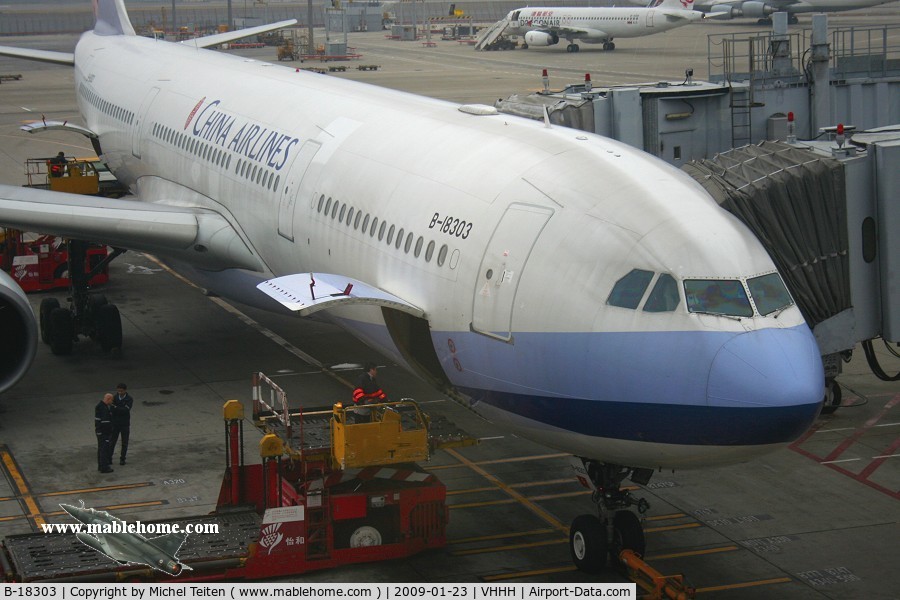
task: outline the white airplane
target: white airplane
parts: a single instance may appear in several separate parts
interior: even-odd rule
[[[524,48],[531,46],[545,47],[555,45],[562,39],[568,40],[567,52],[577,52],[579,47],[575,40],[591,44],[602,44],[603,50],[615,50],[614,39],[647,36],[683,26],[702,19],[703,15],[691,8],[694,0],[663,0],[654,6],[638,8],[608,7],[530,7],[514,10],[487,31],[483,39],[504,35],[524,35]]]
[[[799,23],[796,14],[809,13],[840,12],[872,7],[888,3],[895,0],[731,0],[695,0],[694,9],[705,13],[707,17],[725,20],[744,17],[749,18],[757,18],[760,24],[771,24],[771,15],[776,12],[788,12],[788,21],[792,24]],[[632,1],[636,4],[645,4],[640,0]]]
[[[75,91],[84,126],[49,122],[32,128],[66,129],[90,137],[115,175],[134,192],[132,199],[105,199],[0,185],[0,225],[150,252],[214,293],[259,307],[324,316],[441,389],[468,398],[473,409],[499,425],[576,457],[580,478],[594,486],[597,512],[574,520],[570,535],[572,554],[578,567],[593,572],[606,563],[608,544],[644,552],[643,531],[631,505],[648,506],[619,487],[626,477],[645,484],[655,468],[678,469],[742,462],[793,442],[815,421],[824,397],[824,371],[815,339],[761,243],[687,175],[645,152],[597,135],[505,115],[488,106],[455,104],[202,49],[246,31],[174,43],[135,36],[122,0],[99,0],[95,30],[83,34],[73,54],[0,47],[1,54],[74,65]],[[31,360],[39,325],[15,284],[7,277],[0,289],[5,374],[0,390],[12,386]],[[51,312],[49,336],[74,316],[60,306]]]

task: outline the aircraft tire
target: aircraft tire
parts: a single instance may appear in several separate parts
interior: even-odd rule
[[[839,384],[834,379],[826,382],[825,394],[822,408],[821,409],[820,414],[825,415],[832,414],[840,407],[842,399],[842,392]]]
[[[66,308],[55,308],[50,314],[50,340],[51,352],[55,355],[67,355],[72,353],[74,338],[74,322],[72,312]]]
[[[97,339],[101,346],[102,351],[107,353],[116,348],[121,348],[123,339],[121,320],[119,312],[116,306],[112,304],[104,304],[98,308],[94,316]]]
[[[102,294],[92,294],[88,297],[87,310],[87,315],[89,322],[93,324],[93,327],[90,327],[90,338],[96,341],[98,336],[96,322],[98,312],[100,308],[108,303],[106,296]]]
[[[615,50],[616,46],[614,42],[609,42],[609,48],[607,48],[611,51]]]
[[[612,539],[610,545],[610,561],[613,566],[620,570],[625,567],[618,557],[621,551],[626,549],[631,550],[641,557],[645,555],[646,545],[643,529],[637,516],[632,512],[625,510],[617,511],[613,519],[613,526]]]
[[[594,515],[584,514],[575,518],[570,526],[569,545],[573,562],[580,571],[591,574],[597,574],[605,568],[608,545],[606,531],[600,519]]]
[[[60,306],[59,302],[56,298],[48,297],[41,300],[39,311],[39,324],[41,340],[45,343],[50,344],[51,338],[52,324],[50,318],[51,313]]]
[[[356,548],[382,545],[382,536],[377,528],[367,525],[358,528],[350,535],[350,548]]]

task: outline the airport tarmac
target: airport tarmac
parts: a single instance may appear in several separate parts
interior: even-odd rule
[[[121,310],[125,340],[123,352],[106,356],[90,341],[81,341],[70,357],[53,356],[43,343],[31,371],[18,386],[0,396],[0,536],[34,531],[39,522],[70,522],[57,504],[82,500],[89,506],[110,508],[120,519],[145,521],[205,514],[214,509],[225,462],[221,406],[228,399],[240,399],[249,409],[251,373],[262,370],[286,389],[290,403],[310,407],[348,400],[361,363],[371,359],[381,365],[378,378],[391,398],[415,397],[434,418],[444,417],[480,441],[478,445],[437,452],[425,467],[447,484],[450,518],[448,547],[405,560],[344,567],[294,578],[301,581],[418,582],[621,582],[617,575],[590,576],[574,570],[568,555],[568,525],[576,515],[593,511],[588,492],[575,481],[564,455],[508,434],[449,400],[327,323],[272,315],[206,295],[145,254],[127,253],[115,261],[103,293]],[[900,384],[877,380],[858,349],[840,377],[846,406],[823,418],[797,443],[753,462],[727,468],[657,473],[640,494],[650,502],[646,524],[648,562],[664,574],[683,573],[701,598],[900,599],[900,576],[896,568],[900,527]],[[344,63],[281,63],[294,68],[347,64],[347,72],[331,74],[462,102],[490,103],[497,98],[540,88],[540,69],[549,68],[553,90],[591,73],[596,85],[680,79],[688,66],[705,78],[707,34],[759,31],[757,26],[732,22],[688,27],[648,38],[622,40],[613,53],[585,47],[578,55],[556,48],[478,54],[464,44],[437,40],[434,48],[386,39],[381,31],[351,35],[350,42],[364,57]],[[0,58],[0,74],[22,73],[23,79],[0,84],[0,182],[25,184],[23,163],[27,157],[91,154],[90,146],[79,138],[57,134],[31,136],[17,130],[21,122],[42,117],[78,122],[70,69]],[[126,382],[135,400],[128,464],[105,476],[97,472],[91,409],[119,381]],[[831,25],[900,23],[897,4],[860,15],[830,17]],[[2,44],[71,51],[75,36],[0,39]],[[876,350],[886,372],[900,372],[900,361],[876,341]],[[245,428],[245,456],[256,457],[257,432],[249,422]],[[262,60],[275,60],[273,47],[240,53]],[[357,71],[357,64],[378,64],[378,71]],[[30,296],[35,310],[44,294]]]

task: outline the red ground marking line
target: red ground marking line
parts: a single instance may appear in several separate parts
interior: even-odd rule
[[[865,433],[874,426],[886,415],[888,411],[900,402],[900,395],[897,395],[888,402],[880,413],[867,421],[864,425],[842,443],[824,459],[800,447],[804,443],[823,426],[824,422],[815,424],[810,430],[789,446],[790,449],[821,464],[833,460],[858,440]],[[851,478],[856,481],[887,495],[895,499],[900,499],[900,491],[891,490],[867,479],[892,453],[900,447],[900,437],[881,453],[882,458],[875,459],[858,474],[848,470],[835,464],[826,464],[822,465]]]
[[[884,450],[881,453],[880,457],[875,459],[859,473],[860,477],[865,477],[867,478],[891,456],[900,446],[900,438],[898,438]]]
[[[843,468],[833,464],[828,464],[823,466],[825,466],[849,477],[875,490],[885,494],[895,499],[900,500],[900,491],[894,491],[869,480]]]
[[[825,458],[824,461],[830,461],[835,459],[855,443],[887,414],[891,408],[900,402],[900,393],[890,401],[886,405],[879,413],[868,420],[862,427],[858,429]]]

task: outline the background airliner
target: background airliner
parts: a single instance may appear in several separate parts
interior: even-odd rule
[[[798,22],[796,14],[803,13],[814,13],[839,12],[867,8],[889,3],[895,0],[737,0],[695,0],[694,9],[707,14],[708,18],[726,19],[745,17],[758,19],[760,23],[769,23],[771,15],[776,12],[787,12],[789,16],[789,23],[794,24]],[[636,4],[645,4],[644,2],[632,0]]]
[[[209,51],[205,47],[248,35],[248,30],[175,43],[135,36],[122,0],[98,0],[96,28],[82,35],[73,54],[0,47],[0,54],[72,65],[82,125],[46,122],[29,129],[65,129],[90,138],[115,175],[134,192],[132,199],[104,199],[0,185],[0,224],[154,253],[210,292],[262,308],[323,316],[493,421],[535,441],[574,455],[582,479],[596,487],[597,514],[576,518],[569,537],[577,566],[595,571],[606,561],[609,522],[613,543],[643,552],[643,533],[630,505],[647,506],[620,488],[625,477],[645,484],[655,468],[687,468],[741,462],[789,443],[805,432],[817,415],[823,398],[824,373],[816,342],[766,251],[747,228],[717,205],[691,177],[648,154],[604,137],[497,113],[486,105],[464,106]],[[33,358],[37,321],[14,282],[0,279],[0,333],[5,337],[1,391],[16,383]],[[59,319],[72,318],[61,306],[53,310]]]
[[[614,38],[639,37],[659,33],[700,20],[703,14],[690,9],[694,0],[663,0],[657,6],[643,8],[597,7],[528,7],[511,11],[507,16],[486,31],[481,41],[500,35],[523,35],[525,43],[522,48],[533,46],[549,46],[557,44],[560,39],[568,39],[567,52],[577,52],[579,47],[575,40],[591,44],[603,44],[603,50],[615,50]]]

